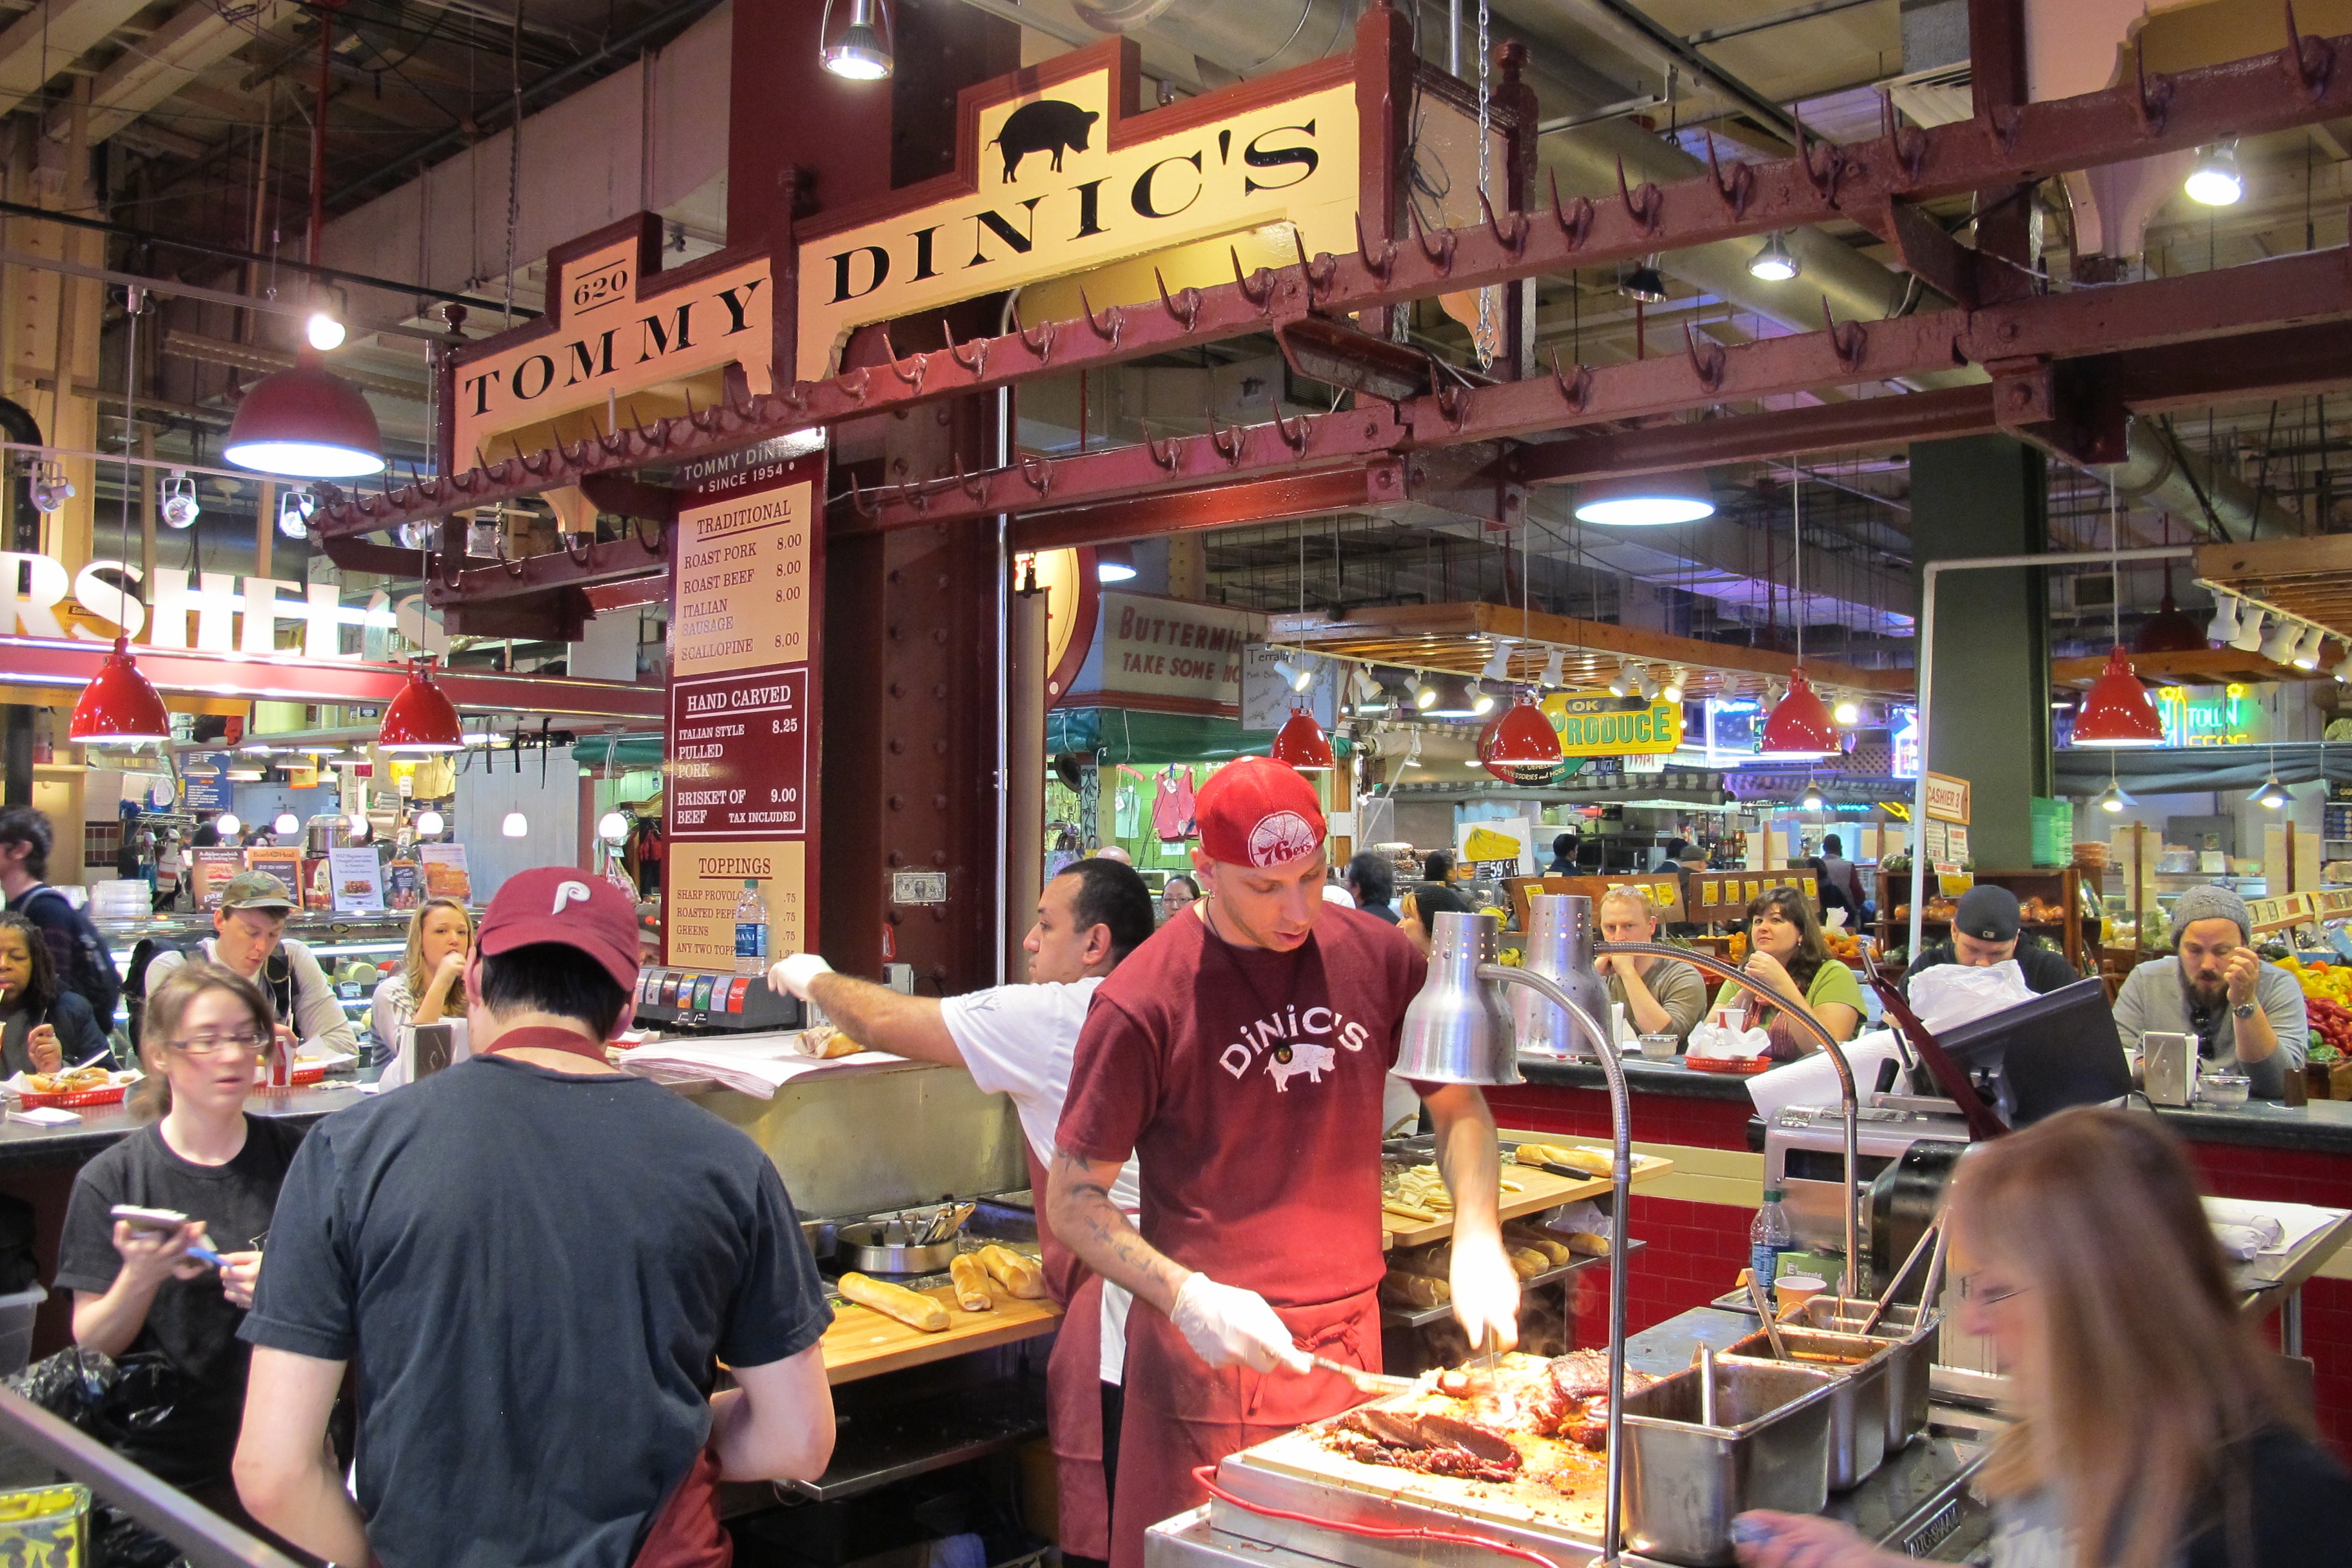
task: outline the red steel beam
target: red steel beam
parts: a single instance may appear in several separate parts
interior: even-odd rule
[[[1093,368],[1217,339],[1271,330],[1312,310],[1332,315],[1842,217],[1890,222],[1897,204],[2030,182],[2063,173],[2352,114],[2352,70],[2332,67],[2352,58],[2350,37],[2290,39],[2276,52],[2017,108],[1995,124],[1975,120],[1923,131],[1898,125],[1889,107],[1885,135],[1842,147],[1808,140],[1791,158],[1728,165],[1664,186],[1647,184],[1596,202],[1580,197],[1486,223],[1260,272],[1251,279],[1076,320],[863,368],[595,442],[517,458],[366,500],[330,495],[311,525],[323,535],[360,533],[539,492],[588,475],[730,451],[793,428],[888,412],[919,401],[994,388],[1036,375]]]
[[[1912,441],[1998,431],[1993,386],[1981,384],[1826,405],[1571,438],[1522,450],[1508,465],[1511,479],[1531,484],[1641,474],[1851,447],[1860,441]]]
[[[648,549],[639,539],[597,542],[578,557],[563,550],[530,555],[492,566],[470,568],[459,574],[455,584],[436,574],[425,583],[425,603],[436,607],[455,604],[479,604],[503,599],[531,597],[553,590],[623,584],[667,570],[666,542]]]
[[[1015,551],[1044,551],[1251,522],[1265,521],[1403,500],[1406,493],[1402,462],[1384,458],[1369,464],[1309,474],[1171,491],[1094,506],[1030,515],[1015,520],[1010,535]]]

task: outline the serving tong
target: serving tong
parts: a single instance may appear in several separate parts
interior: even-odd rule
[[[949,1203],[926,1211],[903,1211],[879,1221],[881,1243],[893,1247],[920,1247],[939,1244],[958,1234],[976,1210],[976,1202]]]

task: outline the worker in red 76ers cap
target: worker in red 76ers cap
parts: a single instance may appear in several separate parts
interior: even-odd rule
[[[1396,927],[1324,900],[1326,823],[1313,786],[1291,767],[1249,757],[1217,771],[1196,795],[1200,896],[1098,986],[1077,1044],[1048,1184],[1049,1220],[1066,1243],[1105,1279],[1132,1292],[1111,1538],[1112,1568],[1141,1568],[1145,1528],[1204,1500],[1192,1469],[1360,1399],[1346,1378],[1311,1366],[1309,1355],[1379,1370],[1382,1089],[1425,964]],[[1472,1342],[1517,1343],[1517,1284],[1501,1247],[1495,1208],[1499,1179],[1494,1123],[1479,1090],[1466,1085],[1421,1089],[1435,1124],[1439,1163],[1456,1204],[1452,1279],[1454,1311]],[[1130,1153],[1139,1162],[1140,1228],[1120,1215],[1108,1192]]]
[[[730,1548],[717,1514],[718,1480],[814,1479],[829,1462],[834,1426],[820,1342],[832,1315],[778,1170],[748,1137],[661,1087],[609,1065],[605,1047],[628,1023],[639,971],[634,902],[602,877],[561,867],[511,876],[491,899],[464,976],[472,1058],[323,1120],[307,1135],[281,1187],[253,1305],[238,1331],[255,1346],[235,1478],[245,1508],[280,1537],[329,1562],[430,1568],[475,1557],[595,1568],[726,1568]],[[355,1488],[348,1491],[323,1435],[348,1363],[357,1362],[362,1391]],[[719,1362],[735,1386],[713,1394]]]

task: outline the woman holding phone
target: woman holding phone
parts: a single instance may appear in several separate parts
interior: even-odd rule
[[[2276,1357],[2240,1304],[2181,1145],[2149,1115],[2087,1106],[2064,1111],[1968,1152],[1949,1194],[1950,1257],[1965,1285],[1961,1327],[1990,1341],[2011,1384],[2012,1424],[1996,1438],[1979,1486],[1997,1511],[1991,1561],[2000,1568],[2314,1568],[2345,1562],[2342,1521],[2352,1515],[2352,1477],[2314,1440],[2308,1415],[2284,1390]],[[1735,1521],[1744,1568],[1902,1568],[1915,1560],[1870,1545],[1843,1522],[1760,1510]]]
[[[20,913],[0,913],[0,1077],[26,1073],[55,1073],[66,1068],[90,1065],[111,1067],[113,1059],[106,1033],[81,994],[58,985],[51,952],[38,928]]]
[[[196,958],[171,973],[146,995],[141,1043],[148,1077],[134,1090],[133,1113],[155,1119],[92,1159],[76,1176],[63,1228],[57,1286],[73,1290],[73,1331],[78,1345],[110,1355],[159,1352],[176,1373],[179,1392],[165,1420],[121,1443],[124,1455],[216,1509],[235,1509],[230,1468],[242,1415],[249,1349],[236,1335],[251,1297],[278,1194],[302,1135],[300,1129],[245,1112],[257,1059],[272,1037],[269,1003],[251,982],[223,966]],[[118,1208],[152,1211],[126,1220]]]

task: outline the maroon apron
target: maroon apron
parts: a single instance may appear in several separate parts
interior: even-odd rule
[[[1049,1296],[1066,1310],[1047,1363],[1048,1439],[1056,1464],[1058,1543],[1064,1553],[1100,1560],[1109,1556],[1109,1497],[1105,1484],[1100,1376],[1100,1280],[1060,1242],[1044,1218],[1047,1175],[1024,1138],[1034,1202],[1038,1212],[1041,1260]]]
[[[1113,1568],[1143,1568],[1144,1532],[1150,1526],[1207,1500],[1191,1472],[1239,1450],[1361,1402],[1351,1383],[1330,1372],[1259,1373],[1243,1366],[1210,1369],[1165,1315],[1139,1298],[1129,1314],[1124,1410],[1109,1560]],[[1382,1361],[1376,1288],[1328,1303],[1276,1310],[1303,1350],[1376,1373]]]
[[[719,1521],[719,1463],[714,1449],[706,1446],[658,1509],[632,1562],[632,1568],[730,1568],[732,1553],[731,1540]]]

